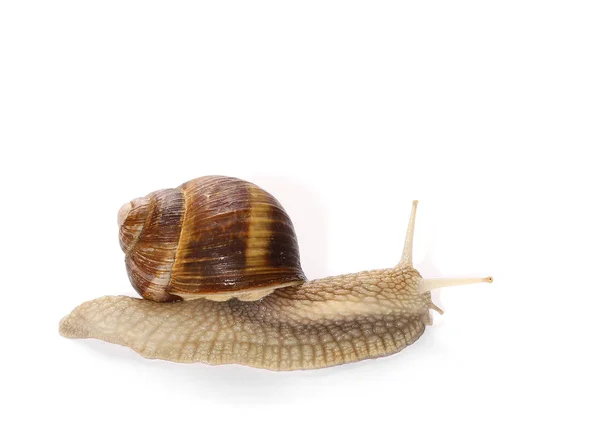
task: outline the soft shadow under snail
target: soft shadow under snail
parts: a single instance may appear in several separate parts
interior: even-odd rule
[[[413,204],[401,260],[395,267],[311,280],[307,280],[300,266],[299,249],[291,220],[275,198],[254,184],[231,177],[207,176],[190,181],[174,189],[159,190],[124,205],[118,213],[120,243],[125,255],[127,271],[133,287],[144,299],[121,296],[107,296],[85,302],[60,321],[60,334],[73,338],[95,338],[130,347],[145,357],[180,362],[202,362],[212,364],[234,363],[275,370],[313,369],[347,363],[396,353],[416,341],[431,322],[429,309],[443,312],[431,302],[430,290],[453,285],[492,281],[492,277],[467,279],[423,279],[412,266],[412,247],[417,201]]]

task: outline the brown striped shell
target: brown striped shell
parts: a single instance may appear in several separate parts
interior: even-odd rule
[[[270,293],[277,288],[297,284],[306,280],[300,264],[298,245],[292,222],[280,204],[273,196],[254,184],[235,178],[219,176],[208,176],[189,181],[176,188],[156,191],[125,204],[119,211],[120,245],[126,255],[125,261],[130,281],[138,293],[144,298],[161,302],[195,299],[203,297],[214,300],[227,300],[233,297],[243,300],[256,300]]]

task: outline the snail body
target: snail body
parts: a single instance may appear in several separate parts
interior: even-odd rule
[[[430,290],[437,287],[485,281],[491,282],[491,278],[454,280],[442,279],[425,280],[412,266],[412,243],[417,202],[413,206],[401,261],[394,267],[307,281],[301,269],[297,243],[291,221],[276,199],[255,185],[238,179],[222,177],[206,177],[191,181],[173,190],[159,191],[125,205],[119,212],[120,237],[130,280],[143,299],[120,296],[105,296],[82,304],[61,320],[59,331],[63,336],[75,338],[96,338],[129,347],[146,357],[181,362],[200,362],[212,364],[234,363],[275,370],[313,369],[396,353],[417,340],[431,322],[430,309],[442,311],[432,303]]]

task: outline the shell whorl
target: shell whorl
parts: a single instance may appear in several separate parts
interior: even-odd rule
[[[119,212],[121,246],[126,255],[127,271],[133,286],[144,298],[162,302],[193,299],[204,297],[216,300],[225,300],[235,297],[245,300],[252,300],[270,293],[276,288],[295,284],[306,280],[301,268],[297,241],[291,220],[277,200],[271,195],[254,184],[235,178],[216,176],[209,176],[189,181],[174,189],[160,190],[126,204]]]

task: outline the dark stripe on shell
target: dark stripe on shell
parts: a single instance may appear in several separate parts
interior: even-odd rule
[[[189,181],[180,187],[185,193],[186,215],[176,261],[173,267],[171,282],[171,292],[182,295],[189,294],[191,298],[199,294],[215,294],[265,288],[289,282],[306,280],[300,266],[298,248],[291,222],[277,201],[269,194],[255,185],[239,179],[217,176],[210,176]],[[257,247],[250,259],[246,258],[248,245]]]

